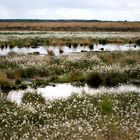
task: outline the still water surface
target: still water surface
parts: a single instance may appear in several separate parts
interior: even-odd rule
[[[111,44],[104,45],[98,44],[100,45],[86,46],[82,46],[78,45],[77,47],[71,46],[46,46],[30,47],[27,48],[27,47],[20,48],[16,47],[12,48],[8,47],[0,48],[0,56],[5,56],[11,53],[15,53],[20,55],[21,54],[25,54],[36,53],[41,55],[45,55],[49,54],[47,53],[51,51],[56,55],[67,55],[71,53],[79,52],[90,51],[128,51],[130,50],[135,51],[140,50],[140,47],[138,46],[129,45],[127,44],[123,45]]]
[[[113,87],[109,88],[105,87],[96,88],[92,88],[86,85],[84,86],[80,86],[78,87],[70,84],[70,83],[67,83],[63,84],[57,84],[54,86],[47,86],[43,88],[39,88],[35,89],[29,88],[25,90],[22,90],[10,91],[8,95],[8,99],[12,101],[13,102],[17,102],[15,103],[20,104],[22,102],[22,98],[24,94],[24,93],[29,92],[36,92],[40,94],[47,100],[61,99],[66,98],[72,95],[73,94],[80,94],[84,93],[93,94],[112,93],[117,93],[115,94],[122,93],[133,92],[140,93],[140,87],[132,85],[121,85],[117,87]]]

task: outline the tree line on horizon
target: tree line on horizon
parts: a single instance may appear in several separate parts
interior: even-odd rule
[[[0,19],[0,22],[127,22],[127,20],[120,20],[116,21],[110,20],[111,21],[107,20],[103,20],[89,19],[91,20],[83,19]]]

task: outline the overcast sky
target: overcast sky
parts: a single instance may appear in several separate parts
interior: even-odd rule
[[[140,0],[0,0],[0,18],[3,19],[14,19],[12,18],[21,19],[71,19],[89,19],[108,20],[128,20],[132,21],[139,20],[140,22]]]

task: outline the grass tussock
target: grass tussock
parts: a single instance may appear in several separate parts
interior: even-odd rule
[[[123,83],[127,83],[128,79],[129,80],[127,76],[125,74],[117,72],[100,73],[98,73],[100,72],[90,72],[92,73],[88,74],[86,81],[88,85],[92,87],[97,88],[100,86],[104,86],[102,85],[110,87],[114,86],[118,86],[118,85]]]
[[[11,86],[11,82],[7,77],[6,73],[2,71],[0,71],[0,89],[3,90],[8,90],[10,87]]]
[[[101,86],[102,82],[103,84],[103,79],[101,74],[100,73],[96,73],[94,72],[90,74],[89,74],[87,78],[87,84],[91,86],[91,87],[95,87],[96,88],[100,86]]]
[[[135,42],[136,44],[140,46],[140,39],[137,39]]]

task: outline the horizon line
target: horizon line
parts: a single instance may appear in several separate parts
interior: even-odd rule
[[[43,19],[39,18],[41,19],[35,18],[24,18],[26,19],[22,18],[7,18],[3,19],[5,18],[0,18],[0,21],[89,21],[93,22],[91,21],[98,22],[140,22],[140,20],[106,20],[92,19]]]

